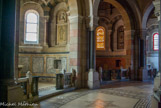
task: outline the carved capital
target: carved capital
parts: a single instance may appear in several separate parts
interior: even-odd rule
[[[145,40],[146,34],[147,34],[147,30],[145,29],[138,29],[136,32],[136,34],[140,39]]]
[[[90,16],[86,18],[86,22],[87,26],[88,27],[90,31],[92,31],[98,26],[98,22],[99,18],[100,17]]]
[[[81,23],[83,21],[84,17],[82,16],[68,16],[69,22],[72,23]]]
[[[48,22],[49,20],[49,16],[44,16],[45,22]]]
[[[155,8],[155,16],[159,17],[158,18],[158,22],[160,19],[160,0],[157,0],[153,1],[153,4]]]

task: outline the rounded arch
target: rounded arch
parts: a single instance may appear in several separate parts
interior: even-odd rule
[[[110,24],[110,19],[109,19],[105,17],[100,17],[99,20],[99,22],[105,21],[105,22],[107,25]]]
[[[69,7],[70,15],[71,16],[78,16],[78,15],[79,11],[78,13],[79,8],[78,10],[78,5],[77,0],[68,0]]]
[[[62,2],[58,4],[53,8],[52,12],[51,12],[53,16],[52,15],[52,19],[54,17],[56,17],[57,12],[61,10],[63,10],[67,11],[67,7],[68,8],[66,3],[64,2]]]
[[[130,19],[126,11],[122,5],[118,2],[113,0],[104,0],[104,2],[107,2],[111,4],[118,9],[118,10],[122,16],[124,21],[125,21],[125,26],[126,28],[124,29],[128,30],[132,30],[131,29]],[[100,0],[95,0],[94,2],[94,6],[92,7],[95,7],[93,13],[94,11],[94,15],[97,16],[98,12],[98,5],[99,7]]]
[[[32,2],[28,2],[26,3],[25,3],[21,6],[20,11],[21,15],[20,13],[21,17],[20,15],[20,20],[23,20],[23,16],[25,16],[26,11],[33,9],[34,10],[38,12],[41,18],[42,17],[44,16],[44,12],[42,7],[41,7],[39,3]]]
[[[126,0],[130,7],[132,7],[131,10],[132,10],[136,20],[139,24],[138,25],[139,29],[140,28],[142,23],[141,24],[142,18],[141,13],[138,6],[135,2],[136,1],[130,0]]]
[[[149,4],[149,6],[144,13],[142,20],[142,29],[146,29],[146,26],[148,19],[149,16],[154,7],[152,3],[150,6]]]

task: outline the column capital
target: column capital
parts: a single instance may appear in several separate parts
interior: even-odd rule
[[[44,16],[45,22],[48,22],[49,20],[49,16]]]
[[[68,16],[69,22],[70,23],[78,23],[83,21],[85,17],[83,16],[77,15],[79,16]]]
[[[146,36],[147,32],[147,29],[138,29],[136,30],[136,34],[140,39],[144,40]]]
[[[98,23],[99,17],[95,16],[91,15],[93,16],[90,16],[86,17],[86,21],[87,27],[88,27],[90,31],[94,31],[94,30],[98,25]]]
[[[153,1],[153,4],[155,8],[155,16],[159,17],[158,18],[158,22],[160,19],[160,0],[157,0]]]

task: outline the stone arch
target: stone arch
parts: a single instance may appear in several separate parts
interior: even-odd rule
[[[125,28],[126,26],[125,30],[131,30],[130,18],[129,17],[126,11],[122,5],[118,2],[113,0],[104,0],[104,2],[107,2],[111,4],[115,7],[119,9],[118,10],[122,16],[124,21],[126,21],[125,24]],[[96,15],[97,17],[99,2],[100,4],[100,0],[95,0],[94,2],[94,6],[92,7],[96,7],[94,9],[94,15]]]
[[[119,50],[117,48],[117,43],[118,45],[117,40],[117,32],[119,27],[122,26],[124,27],[124,22],[121,18],[116,20],[115,21],[113,24],[112,30],[113,29],[112,35],[111,39],[113,37],[114,38],[113,41],[113,50],[115,51]],[[125,50],[126,49],[125,46],[125,40],[124,43],[124,49],[121,50]],[[125,35],[124,36],[125,38]]]
[[[44,13],[43,9],[40,4],[32,1],[33,2],[29,1],[28,2],[24,2],[24,4],[21,4],[20,11],[20,23],[19,27],[20,25],[20,31],[22,31],[18,34],[20,34],[19,40],[19,44],[21,45],[25,45],[24,42],[24,34],[25,30],[24,26],[25,26],[24,24],[25,20],[24,22],[25,18],[25,13],[29,10],[34,10],[38,12],[39,16],[39,26],[41,26],[41,28],[39,28],[39,42],[38,46],[42,46],[43,44],[43,38],[44,30],[43,26],[44,28],[44,22],[43,24],[44,20]],[[21,48],[20,49],[21,51]]]
[[[148,8],[146,10],[142,19],[142,29],[146,29],[146,26],[148,18],[151,12],[154,8],[153,4],[150,4]]]
[[[159,25],[154,25],[150,26],[147,30],[147,34],[150,34],[152,30],[160,28],[159,27]]]
[[[133,55],[132,53],[134,49],[132,48],[133,44],[132,45],[133,34],[134,36],[132,29],[131,20],[129,16],[127,10],[126,12],[125,6],[124,8],[122,4],[115,0],[105,0],[103,1],[111,4],[117,9],[118,9],[118,10],[122,17],[123,22],[124,20],[124,25],[125,29],[124,27],[125,34],[127,37],[126,36],[126,41],[128,45],[127,47],[126,45],[126,48],[124,52],[126,52],[123,54],[127,54],[127,67],[131,67],[130,66],[132,67],[134,64],[134,60]],[[93,6],[94,8],[94,15],[97,16],[99,15],[97,15],[98,13],[98,7],[101,0],[94,0]]]
[[[111,30],[112,28],[113,30],[115,26],[118,21],[122,19],[122,16],[120,15],[118,15],[114,17],[110,22],[112,26]]]
[[[100,23],[104,22],[106,25],[110,25],[110,19],[106,18],[106,17],[99,17],[98,25]],[[105,22],[104,21],[105,21]]]
[[[79,8],[78,5],[77,0],[68,0],[69,8],[70,12],[70,16],[78,16],[78,12],[79,14],[78,9]]]
[[[141,13],[138,6],[136,5],[135,1],[131,0],[126,0],[130,6],[131,8],[132,6],[131,10],[132,9],[134,16],[135,14],[136,20],[139,24],[138,23],[138,27],[141,27],[141,19],[142,21],[141,17]]]
[[[56,45],[57,45],[57,16],[60,11],[62,11],[66,12],[66,16],[68,12],[68,7],[66,3],[64,2],[62,2],[58,4],[51,10],[50,21],[50,30],[49,35],[50,33],[49,37],[50,35],[50,46],[52,47]],[[67,24],[68,22],[68,16],[67,18]],[[68,38],[68,33],[67,36]]]

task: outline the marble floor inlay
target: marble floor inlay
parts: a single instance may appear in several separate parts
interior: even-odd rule
[[[103,89],[91,90],[85,89],[73,91],[74,92],[67,93],[54,97],[48,99],[43,101],[39,102],[39,108],[150,108],[150,100],[152,93],[153,84],[149,83],[145,83],[135,82],[137,83],[132,82],[132,85],[130,82],[126,82],[124,83],[120,83],[121,86],[117,86],[120,84],[109,85],[106,87],[101,88]],[[125,85],[127,86],[122,86]]]

